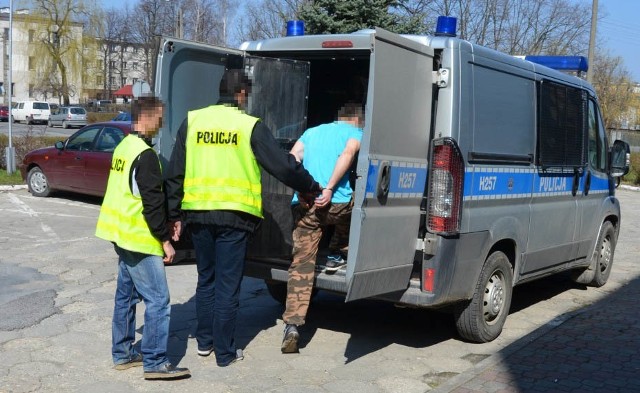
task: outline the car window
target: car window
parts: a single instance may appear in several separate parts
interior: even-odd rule
[[[94,141],[101,127],[91,127],[83,130],[71,136],[67,142],[66,147],[67,150],[82,151],[87,151],[91,150]]]
[[[105,127],[102,132],[99,139],[96,149],[96,151],[113,152],[115,148],[125,136],[123,131],[121,129],[114,127]]]
[[[70,112],[73,114],[86,114],[86,111],[82,108],[77,108],[73,107],[75,108],[70,108]]]
[[[48,103],[38,102],[34,102],[33,104],[33,108],[36,109],[46,110],[50,109]]]

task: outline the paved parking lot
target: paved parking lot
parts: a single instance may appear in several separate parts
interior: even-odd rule
[[[599,289],[576,286],[564,277],[555,277],[516,288],[510,315],[502,335],[490,344],[469,344],[458,339],[450,316],[432,311],[397,308],[390,304],[371,301],[344,303],[343,298],[327,293],[320,293],[311,306],[308,324],[303,329],[301,354],[281,355],[279,347],[282,333],[281,306],[270,297],[261,281],[245,278],[242,291],[238,338],[245,351],[245,360],[228,368],[217,368],[212,358],[198,358],[192,332],[195,327],[194,293],[196,278],[195,265],[186,263],[168,267],[167,272],[172,298],[170,358],[191,369],[193,378],[180,381],[145,381],[139,368],[119,372],[112,368],[110,353],[111,316],[116,273],[115,254],[109,244],[92,236],[101,200],[67,195],[49,198],[35,198],[21,190],[0,191],[0,349],[0,392],[135,392],[156,391],[179,392],[424,392],[447,386],[447,382],[472,372],[475,365],[492,358],[527,335],[564,322],[572,312],[594,303],[640,276],[637,223],[640,219],[640,201],[636,192],[620,190],[623,209],[623,227],[609,284]],[[138,307],[138,325],[142,324],[144,307]]]

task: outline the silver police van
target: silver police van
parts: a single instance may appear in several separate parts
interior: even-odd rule
[[[244,68],[254,80],[249,112],[261,118],[287,150],[306,128],[333,121],[337,109],[348,100],[365,104],[366,119],[360,153],[356,164],[354,203],[346,268],[332,274],[323,269],[326,242],[321,242],[315,288],[341,293],[349,301],[368,297],[410,306],[451,310],[460,336],[472,342],[488,342],[499,336],[508,314],[514,285],[568,270],[577,283],[604,286],[610,273],[621,220],[619,200],[615,197],[614,179],[628,172],[628,145],[620,140],[609,146],[595,91],[585,80],[540,64],[543,58],[521,59],[470,43],[447,32],[429,36],[401,36],[378,28],[349,34],[295,36],[243,43],[240,49],[221,48],[172,38],[163,38],[157,64],[155,90],[167,104],[166,121],[158,140],[161,159],[168,161],[179,126],[189,110],[217,103],[219,83],[225,68]],[[292,245],[291,190],[263,172],[263,197],[265,220],[252,240],[246,274],[264,279],[271,294],[282,301],[285,296]],[[554,58],[554,62],[578,61],[577,69],[584,69],[584,58]]]

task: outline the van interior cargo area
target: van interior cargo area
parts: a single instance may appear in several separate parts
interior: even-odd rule
[[[369,71],[370,51],[356,51],[324,52],[303,54],[297,53],[295,57],[288,53],[259,53],[259,56],[305,61],[310,63],[309,91],[307,105],[307,123],[305,128],[309,128],[337,120],[337,112],[344,103],[361,103],[364,109],[367,93]],[[263,200],[264,220],[252,239],[248,252],[250,258],[265,260],[270,260],[272,264],[284,268],[288,267],[291,256],[293,220],[291,206],[292,191],[267,174],[263,172]],[[318,263],[323,264],[323,258],[328,252],[327,246],[334,228],[330,227],[324,231],[318,254]],[[279,139],[284,149],[290,149],[295,140]],[[300,137],[304,127],[296,137]],[[356,170],[355,161],[352,170]]]

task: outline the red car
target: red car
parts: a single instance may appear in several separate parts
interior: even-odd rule
[[[26,181],[29,191],[35,196],[45,197],[55,190],[62,190],[97,196],[104,196],[111,164],[112,153],[117,145],[131,130],[131,124],[127,122],[107,122],[87,125],[72,135],[65,141],[56,142],[55,146],[31,151],[26,155],[20,168],[22,178]]]
[[[8,121],[9,117],[9,110],[8,106],[0,106],[0,121]]]

